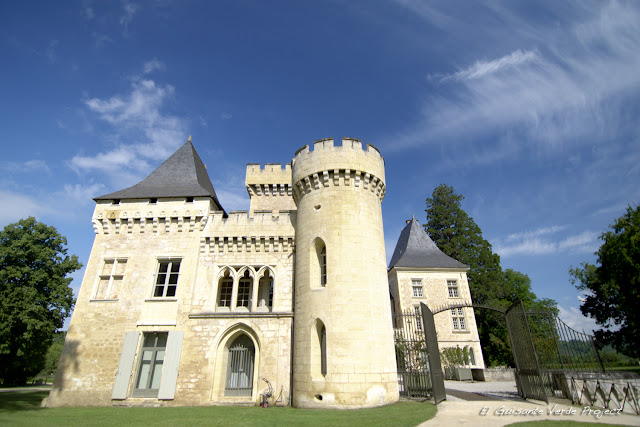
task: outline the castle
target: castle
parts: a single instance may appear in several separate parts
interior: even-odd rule
[[[283,403],[303,408],[353,408],[377,406],[397,401],[399,393],[391,312],[416,308],[420,301],[436,306],[451,299],[470,300],[465,267],[440,252],[415,220],[404,229],[388,270],[386,262],[381,205],[386,190],[384,160],[377,148],[346,137],[339,147],[329,138],[298,150],[290,164],[247,164],[246,187],[250,197],[250,211],[224,211],[205,168],[190,139],[145,179],[132,187],[95,198],[96,205],[92,220],[96,235],[47,406],[124,405],[172,406],[258,403],[269,379]],[[484,367],[472,308],[436,316],[439,340],[443,346],[468,345],[475,351],[473,366]]]

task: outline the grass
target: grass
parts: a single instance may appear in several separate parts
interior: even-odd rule
[[[23,426],[41,425],[51,426],[62,425],[66,426],[83,425],[128,425],[197,426],[201,425],[214,426],[261,426],[268,425],[277,426],[286,425],[319,426],[414,426],[435,416],[436,408],[431,402],[402,401],[395,404],[376,408],[352,410],[305,410],[286,407],[271,407],[267,409],[256,407],[191,407],[157,408],[87,407],[40,409],[41,400],[49,393],[45,391],[0,392],[0,425]]]
[[[608,372],[619,371],[634,372],[640,374],[640,365],[633,365],[631,366],[610,367],[606,367],[606,371]]]

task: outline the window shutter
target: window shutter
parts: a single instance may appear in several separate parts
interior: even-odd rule
[[[184,333],[183,331],[176,331],[172,332],[169,332],[167,343],[165,358],[158,395],[158,399],[163,400],[170,400],[174,399],[175,389],[178,373],[179,364]]]
[[[112,392],[112,399],[120,400],[127,398],[129,382],[132,372],[133,364],[138,343],[140,332],[134,331],[126,332],[118,368]]]

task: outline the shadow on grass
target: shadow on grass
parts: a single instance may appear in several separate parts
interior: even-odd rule
[[[10,412],[27,411],[36,409],[40,409],[40,405],[42,401],[49,393],[48,391],[30,391],[27,390],[23,391],[18,391],[4,392],[0,393],[0,412]]]

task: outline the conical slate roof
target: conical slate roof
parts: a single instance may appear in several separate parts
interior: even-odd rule
[[[396,267],[431,268],[445,268],[468,269],[468,266],[452,258],[445,254],[439,249],[416,219],[411,219],[401,233],[389,266],[389,269]]]
[[[108,194],[94,198],[94,200],[154,198],[189,197],[207,196],[212,198],[218,208],[224,211],[218,200],[213,186],[203,163],[189,139],[185,144],[142,181],[128,188]]]

